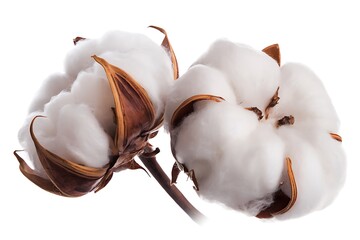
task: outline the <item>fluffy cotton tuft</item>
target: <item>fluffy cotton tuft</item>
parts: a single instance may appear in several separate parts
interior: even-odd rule
[[[267,196],[276,190],[283,170],[284,144],[275,133],[271,126],[266,124],[259,124],[256,115],[251,112],[233,104],[223,102],[221,103],[210,103],[185,119],[178,132],[175,148],[178,160],[189,168],[195,171],[196,177],[200,184],[199,194],[210,200],[220,201],[233,208],[247,210],[253,199],[264,201],[259,208],[269,205],[272,200]]]
[[[344,183],[346,166],[345,156],[340,143],[329,134],[338,132],[339,120],[329,97],[319,78],[305,66],[298,64],[286,64],[280,68],[276,61],[264,53],[243,45],[219,39],[210,47],[174,85],[166,105],[165,120],[169,126],[174,111],[188,98],[199,93],[219,96],[226,99],[222,102],[202,101],[195,103],[193,112],[186,116],[176,128],[168,127],[172,137],[173,148],[177,161],[194,171],[199,188],[199,195],[211,201],[221,202],[229,207],[255,216],[274,202],[273,194],[281,190],[291,198],[291,191],[287,168],[287,158],[291,159],[292,167],[297,186],[297,199],[290,210],[274,217],[281,219],[299,217],[327,206],[333,201]],[[278,88],[279,102],[274,106],[268,107]],[[278,120],[294,116],[294,122],[286,121],[284,125]],[[255,107],[262,112],[262,118],[259,117],[251,107]]]
[[[234,94],[230,85],[226,83],[226,79],[225,75],[221,72],[217,70],[204,65],[197,65],[190,68],[183,76],[180,81],[176,81],[174,85],[177,85],[170,92],[169,97],[166,103],[165,122],[165,126],[168,130],[168,124],[171,120],[172,114],[181,103],[190,97],[196,95],[204,94],[208,94],[216,96],[221,96],[231,103],[236,103],[236,97]]]
[[[225,75],[227,80],[232,87],[237,99],[237,103],[245,107],[257,107],[263,111],[268,103],[268,99],[272,97],[279,84],[280,74],[276,61],[264,53],[256,50],[246,45],[233,43],[227,40],[218,40],[212,44],[208,51],[196,61],[193,65],[202,64],[217,69]],[[261,98],[257,97],[259,96],[264,96]]]
[[[52,75],[44,83],[31,105],[28,118],[19,132],[20,143],[27,152],[35,170],[44,177],[44,170],[39,162],[29,130],[30,123],[34,117],[40,115],[45,117],[35,119],[34,126],[34,134],[43,147],[65,159],[87,166],[100,168],[108,163],[115,129],[114,114],[112,110],[115,106],[113,96],[106,76],[103,67],[94,61],[91,56],[96,55],[103,58],[108,62],[124,70],[136,80],[147,92],[154,106],[157,119],[164,111],[164,102],[169,88],[173,80],[173,73],[171,61],[165,49],[145,36],[140,34],[116,31],[108,33],[99,39],[88,39],[79,41],[71,52],[67,55],[65,63],[65,72]]]
[[[272,116],[278,118],[287,113],[291,113],[296,119],[297,123],[303,123],[308,125],[312,123],[331,132],[337,132],[339,129],[339,121],[336,112],[328,95],[320,79],[308,68],[302,64],[292,63],[287,63],[281,67],[281,78],[279,91],[280,99],[280,104],[275,106]]]

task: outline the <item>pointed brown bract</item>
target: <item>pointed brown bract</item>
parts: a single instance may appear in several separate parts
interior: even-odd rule
[[[275,44],[271,45],[263,49],[262,51],[268,55],[272,58],[277,62],[280,67],[281,63],[281,60],[280,49],[278,44]]]
[[[80,196],[92,191],[98,191],[107,185],[112,177],[113,173],[127,169],[145,169],[133,160],[135,156],[142,154],[149,156],[155,156],[158,152],[157,148],[153,152],[145,153],[143,149],[148,145],[148,139],[155,137],[158,129],[163,124],[163,114],[159,115],[158,119],[155,119],[155,109],[145,89],[130,75],[122,69],[108,63],[106,60],[96,56],[92,57],[104,68],[114,100],[115,107],[112,110],[114,114],[114,120],[117,127],[115,135],[112,140],[111,153],[108,164],[102,168],[93,168],[74,163],[71,159],[64,159],[43,147],[37,139],[33,130],[33,126],[35,119],[42,116],[35,117],[30,124],[30,133],[35,146],[41,164],[45,171],[46,177],[39,176],[37,172],[31,169],[16,151],[14,153],[19,162],[21,172],[31,181],[40,187],[48,191],[59,195],[71,197]],[[166,31],[160,27],[150,26],[162,32],[165,36],[162,45],[168,53],[171,60],[174,73],[174,79],[178,78],[178,67],[176,57],[168,38]],[[76,37],[73,41],[75,45],[80,41],[85,41],[84,37]]]
[[[73,39],[73,41],[74,45],[78,45],[76,44],[80,41],[86,40],[86,38],[80,37],[79,36]]]
[[[199,95],[195,95],[191,97],[186,100],[177,108],[173,114],[171,121],[170,128],[175,128],[180,124],[182,120],[194,111],[194,104],[201,101],[209,101],[220,102],[225,100],[221,97],[212,95],[205,94],[201,94]]]
[[[144,169],[134,161],[134,157],[140,154],[151,154],[156,155],[158,149],[151,153],[144,153],[143,149],[148,145],[147,140],[157,135],[157,128],[162,125],[163,118],[162,114],[159,119],[155,119],[155,109],[146,91],[141,85],[137,83],[133,77],[123,70],[107,62],[106,60],[96,56],[92,57],[104,68],[114,99],[115,107],[113,110],[117,127],[114,142],[117,153],[113,157],[106,175],[98,187],[97,191],[104,187],[109,180],[111,179],[113,172],[118,172],[127,169]]]
[[[262,112],[259,108],[255,107],[249,107],[244,109],[254,112],[257,116],[259,121],[263,118]]]
[[[135,138],[145,132],[149,132],[155,123],[155,112],[154,107],[145,89],[138,84],[130,75],[123,70],[110,64],[102,58],[96,56],[92,56],[105,70],[114,99],[115,105],[115,110],[117,125],[117,131],[115,139],[115,145],[119,147],[119,152],[122,152],[131,142]]]
[[[334,133],[330,133],[330,136],[335,140],[339,142],[342,142],[342,137],[339,135]]]
[[[156,26],[151,25],[150,28],[153,28],[159,31],[165,35],[161,45],[166,49],[170,57],[172,64],[173,69],[174,79],[177,79],[179,76],[179,72],[177,59],[174,51],[171,45],[166,32],[164,29]]]
[[[269,103],[265,110],[265,119],[268,119],[269,113],[270,115],[270,110],[275,106],[277,105],[280,99],[279,96],[279,87],[278,87],[275,93],[269,102]]]
[[[274,193],[273,197],[273,201],[274,201],[269,207],[261,211],[256,217],[261,218],[272,218],[273,216],[283,214],[290,210],[295,203],[297,198],[297,188],[294,174],[292,168],[291,159],[287,157],[286,159],[286,163],[288,179],[290,184],[291,192],[291,196],[289,197],[285,195],[283,191],[279,189],[278,191]]]
[[[106,172],[107,167],[101,168],[97,168],[87,167],[62,158],[44,148],[40,143],[36,137],[33,130],[33,126],[36,119],[43,116],[38,116],[32,119],[30,126],[30,134],[33,141],[40,161],[44,169],[46,174],[49,179],[42,178],[26,164],[24,160],[15,151],[14,153],[20,164],[20,170],[28,179],[40,187],[50,192],[60,195],[71,197],[76,197],[81,196],[93,190],[97,185]]]
[[[23,159],[18,153],[20,151],[14,151],[13,153],[16,157],[19,162],[19,168],[22,173],[26,177],[32,182],[43,189],[49,192],[62,196],[64,196],[60,190],[48,179],[39,176],[37,172],[30,168]]]
[[[287,116],[285,116],[277,121],[276,126],[277,128],[284,125],[293,125],[295,122],[295,118],[291,115]]]
[[[171,184],[175,184],[177,181],[178,176],[181,171],[179,167],[178,166],[177,162],[175,162],[172,168],[171,175]]]
[[[170,124],[170,128],[173,129],[177,127],[183,120],[185,118],[189,115],[194,111],[194,104],[201,101],[207,101],[220,102],[225,100],[221,97],[212,95],[204,94],[195,95],[187,99],[174,111]],[[172,169],[172,178],[171,183],[173,184],[175,183],[180,171],[184,171],[194,183],[194,189],[198,191],[199,189],[198,183],[196,179],[194,169],[188,170],[185,165],[177,161],[176,157],[174,137],[171,136],[171,149],[174,157],[176,161]]]

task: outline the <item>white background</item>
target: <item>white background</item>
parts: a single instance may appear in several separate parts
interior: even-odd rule
[[[209,1],[139,1],[135,0],[99,1],[13,1],[0,2],[0,78],[1,84],[0,159],[1,167],[0,182],[1,186],[0,201],[0,239],[128,239],[144,237],[151,239],[187,239],[211,237],[225,239],[290,239],[359,239],[359,192],[360,174],[358,113],[360,101],[358,88],[360,63],[359,8],[356,1]],[[341,133],[348,160],[348,171],[346,184],[336,201],[326,209],[299,219],[282,222],[265,222],[223,209],[215,204],[208,203],[198,198],[191,188],[191,184],[182,176],[179,186],[193,203],[211,220],[200,227],[191,221],[164,192],[156,182],[141,171],[127,171],[116,174],[108,186],[97,194],[91,193],[81,198],[71,199],[51,195],[35,186],[21,174],[12,151],[20,148],[17,139],[17,132],[24,120],[29,103],[44,79],[53,72],[62,71],[64,56],[73,47],[72,39],[77,36],[92,38],[99,37],[108,30],[124,30],[144,33],[160,40],[160,35],[145,27],[155,24],[166,29],[178,57],[181,74],[216,39],[222,37],[251,45],[259,49],[274,43],[280,43],[283,63],[291,61],[300,62],[309,66],[320,76],[333,101],[342,122]],[[169,138],[162,132],[153,145],[161,147],[162,151],[157,158],[168,173],[174,160],[169,150]]]

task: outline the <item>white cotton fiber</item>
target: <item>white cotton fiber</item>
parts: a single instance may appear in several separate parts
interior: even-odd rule
[[[99,49],[99,40],[97,39],[84,39],[86,40],[82,40],[78,41],[76,45],[71,51],[67,53],[64,64],[65,72],[70,76],[74,78],[77,78],[78,73],[87,69],[93,65],[95,61],[90,57],[93,55],[97,55],[101,53],[98,49]]]
[[[207,161],[199,165],[217,163],[210,159],[220,159],[225,151],[223,148],[227,145],[223,143],[219,144],[219,142],[227,142],[229,139],[229,132],[234,133],[233,136],[242,141],[246,139],[249,134],[256,128],[258,123],[252,120],[256,120],[256,116],[249,111],[245,111],[237,106],[224,102],[217,103],[215,102],[208,102],[203,104],[202,108],[187,117],[179,128],[178,134],[174,140],[176,141],[175,148],[178,160],[183,163],[190,164],[188,167],[193,168],[191,165],[193,161]],[[200,182],[202,178],[211,176],[206,173],[202,174],[197,172],[197,178]]]
[[[272,198],[268,197],[278,189],[279,184],[284,165],[284,144],[269,125],[263,124],[259,124],[257,128],[243,141],[232,141],[228,143],[223,158],[223,165],[221,169],[227,169],[227,171],[221,170],[218,173],[219,180],[215,183],[219,192],[215,194],[213,189],[207,190],[214,195],[214,199],[217,199],[234,209],[239,210],[243,210],[249,214],[254,215],[272,203]]]
[[[57,73],[50,76],[46,79],[33,100],[29,108],[29,113],[37,111],[43,111],[44,109],[44,105],[50,101],[52,97],[57,95],[62,91],[66,90],[66,91],[70,89],[71,84],[73,83],[73,79],[70,78],[67,74],[61,73]]]
[[[30,121],[39,114],[45,117],[36,119],[34,126],[34,133],[41,145],[64,159],[88,166],[99,168],[104,167],[108,162],[116,127],[114,120],[114,99],[103,67],[92,58],[93,54],[103,58],[108,62],[122,69],[134,78],[145,90],[154,106],[156,118],[160,118],[164,111],[164,100],[173,81],[173,73],[171,60],[165,49],[145,36],[133,33],[115,31],[104,35],[102,39],[87,39],[79,41],[66,58],[65,65],[65,73],[54,74],[44,83],[38,95],[31,104],[29,116],[19,132],[19,140],[21,144],[28,153],[33,166],[40,176],[47,177],[37,156],[35,148],[29,132]]]
[[[297,122],[307,124],[314,124],[327,130],[333,132],[337,132],[339,127],[339,121],[336,112],[328,95],[321,81],[310,69],[303,65],[294,63],[288,63],[281,67],[281,78],[279,92],[280,99],[278,105],[273,110],[272,116],[279,118],[281,116],[293,114]]]
[[[279,68],[276,61],[264,53],[256,50],[246,45],[233,43],[227,40],[218,40],[212,44],[208,51],[196,61],[193,65],[202,64],[215,68],[221,71],[226,77],[236,94],[238,103],[245,107],[258,107],[263,112],[270,99],[274,94],[279,84],[280,76]],[[260,98],[257,96],[263,96]]]
[[[235,105],[226,102],[220,103],[209,102],[195,113],[187,117],[179,129],[175,147],[177,159],[186,165],[188,169],[194,169],[200,188],[199,194],[208,199],[222,202],[235,209],[241,209],[245,211],[250,211],[249,206],[252,206],[250,214],[257,214],[266,205],[270,204],[272,199],[267,196],[274,192],[278,187],[284,164],[284,148],[283,144],[270,125],[263,125],[259,124],[257,117],[254,113]],[[257,201],[263,201],[263,203],[254,208]],[[264,197],[269,200],[264,202]]]
[[[20,144],[27,152],[29,156],[30,161],[31,160],[29,165],[31,166],[38,175],[44,178],[47,178],[45,171],[39,160],[34,143],[33,142],[29,131],[30,123],[33,119],[36,116],[40,115],[41,112],[33,112],[28,115],[24,123],[22,128],[20,129],[18,133],[18,137]],[[38,130],[37,129],[35,124],[34,131]]]
[[[99,55],[101,57],[105,59],[110,63],[122,69],[126,69],[126,72],[132,76],[146,91],[155,108],[156,118],[158,118],[164,111],[166,98],[170,87],[174,82],[171,62],[169,60],[169,56],[167,56],[166,52],[159,48],[159,52],[154,51],[142,52],[137,49],[132,50],[131,52],[118,55],[109,52]]]
[[[114,106],[114,99],[111,93],[110,87],[105,75],[103,68],[99,65],[94,65],[94,67],[87,71],[83,71],[79,73],[76,81],[73,85],[71,89],[72,94],[74,98],[74,103],[86,103],[90,108],[93,112],[94,115],[106,132],[111,136],[114,132],[116,127],[114,120],[114,114],[111,108],[115,107]]]
[[[117,31],[106,33],[101,39],[87,39],[78,42],[76,48],[67,55],[65,66],[66,71],[71,76],[77,76],[78,73],[94,65],[94,61],[91,56],[96,55],[103,58],[108,62],[124,70],[134,78],[146,91],[154,105],[157,117],[164,111],[164,102],[169,88],[173,81],[173,73],[171,61],[166,51],[161,47],[146,36],[141,34],[132,33]]]
[[[59,114],[57,118],[58,124],[56,125],[55,134],[47,138],[43,137],[39,138],[43,142],[43,146],[50,151],[66,159],[70,159],[74,162],[87,166],[100,168],[104,166],[108,163],[109,147],[109,136],[104,131],[90,109],[87,105],[69,104],[59,109]],[[47,119],[43,121],[51,121],[51,119]]]

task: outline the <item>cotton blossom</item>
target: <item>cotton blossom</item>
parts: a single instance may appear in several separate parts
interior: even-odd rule
[[[174,183],[181,169],[194,181],[194,187],[200,196],[211,201],[222,203],[231,208],[259,218],[275,217],[279,219],[295,218],[326,207],[334,200],[344,183],[346,168],[346,160],[341,144],[341,138],[339,134],[339,120],[331,101],[321,81],[309,68],[297,63],[290,63],[280,66],[280,54],[278,45],[269,46],[262,51],[258,51],[246,45],[234,43],[227,40],[218,40],[204,53],[174,85],[167,101],[165,116],[165,125],[171,136],[172,151],[176,160],[172,174]]]
[[[149,152],[148,139],[154,136],[163,119],[165,100],[168,90],[178,73],[176,59],[164,29],[153,27],[164,33],[165,37],[161,46],[144,35],[140,34],[118,31],[110,32],[98,39],[78,38],[74,40],[75,46],[68,54],[65,61],[65,71],[50,76],[43,84],[38,94],[30,105],[29,115],[19,133],[19,140],[22,146],[29,156],[29,161],[25,161],[17,150],[15,154],[20,163],[20,169],[27,178],[47,191],[66,196],[80,196],[94,190],[99,190],[109,182],[113,173],[125,169],[134,169],[141,168],[134,160],[135,156],[144,154],[145,149]]]

